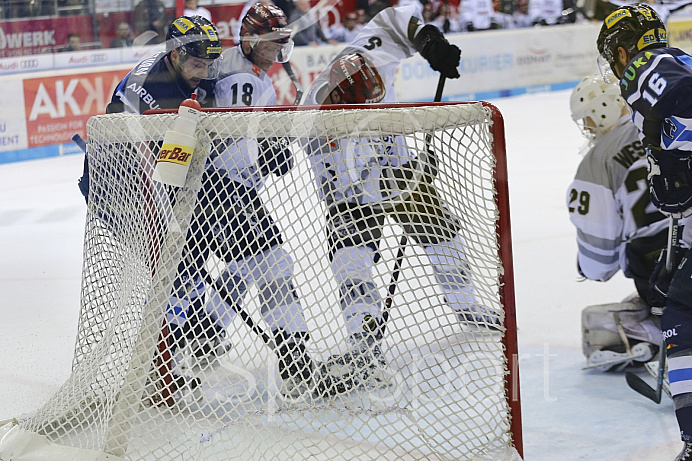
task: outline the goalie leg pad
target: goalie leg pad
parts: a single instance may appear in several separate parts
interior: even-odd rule
[[[657,328],[655,316],[651,315],[649,307],[637,298],[636,300],[607,304],[588,306],[582,312],[582,341],[583,353],[587,358],[596,351],[606,348],[614,348],[625,345],[622,338],[621,329],[627,337],[637,341],[643,341],[655,344],[660,344],[660,333]]]

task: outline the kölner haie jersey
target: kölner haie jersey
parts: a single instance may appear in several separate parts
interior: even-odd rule
[[[571,221],[577,229],[578,262],[583,275],[592,280],[606,281],[621,269],[626,271],[625,244],[637,238],[655,235],[668,226],[667,219],[650,203],[647,179],[647,165],[645,148],[639,140],[637,128],[626,115],[588,151],[579,166],[573,182],[569,187],[566,199]]]
[[[275,106],[277,99],[271,80],[266,73],[245,57],[239,47],[234,47],[224,52],[220,70],[220,76],[215,88],[216,107]],[[257,144],[254,138],[237,139],[223,152],[210,160],[215,167],[226,171],[226,174],[246,187],[258,189],[263,186],[263,179],[256,166],[257,162]]]
[[[212,80],[202,80],[197,88],[193,90],[182,80],[173,75],[166,64],[166,51],[161,51],[138,63],[119,84],[116,88],[111,100],[106,109],[106,113],[128,113],[141,114],[147,110],[154,109],[177,109],[181,102],[189,98],[193,92],[197,93],[197,101],[204,107],[209,107],[213,105],[213,98],[214,86]]]
[[[388,176],[388,171],[399,168],[408,163],[412,156],[402,136],[383,136],[376,138],[344,139],[313,139],[307,148],[315,176],[319,195],[329,203],[350,202],[362,204],[374,204],[398,196],[396,189],[383,190],[381,186],[383,178]],[[366,55],[380,74],[386,90],[383,102],[397,102],[394,84],[396,70],[401,61],[416,54],[412,39],[423,24],[415,6],[385,8],[371,20],[345,49],[341,51],[315,80],[307,92],[304,104],[322,104],[327,87],[329,70],[334,62],[343,55],[356,52]]]
[[[303,104],[321,104],[323,96],[321,90],[328,82],[329,70],[331,66],[337,59],[346,54],[357,52],[367,56],[377,70],[383,81],[386,90],[384,102],[397,102],[394,84],[396,70],[401,61],[414,55],[416,50],[413,44],[413,38],[423,24],[415,6],[408,6],[387,8],[378,13],[332,61],[316,79],[308,90]]]

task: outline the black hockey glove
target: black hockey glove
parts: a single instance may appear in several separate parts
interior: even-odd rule
[[[687,251],[687,248],[678,247],[674,247],[673,252],[671,270],[669,271],[666,269],[667,249],[662,250],[655,267],[649,279],[649,291],[647,295],[647,300],[652,309],[652,313],[660,315],[666,305],[667,299],[667,293],[669,289],[671,281],[680,262]]]
[[[422,57],[428,61],[432,69],[439,72],[447,78],[460,78],[458,68],[460,61],[461,50],[455,45],[449,43],[445,38],[438,28],[432,25],[425,25],[418,33],[413,41],[415,47]]]
[[[649,172],[648,179],[650,183],[651,203],[664,213],[678,218],[692,215],[692,156],[689,152],[674,150],[662,150],[652,146],[647,146],[647,158],[649,162]]]
[[[272,173],[279,177],[289,172],[293,165],[292,153],[290,149],[288,138],[264,138],[258,140],[259,147],[258,162],[261,174],[266,176]]]
[[[84,197],[88,205],[89,187],[89,170],[88,157],[85,156],[83,166],[83,175],[79,178],[78,182],[78,186],[80,191]]]

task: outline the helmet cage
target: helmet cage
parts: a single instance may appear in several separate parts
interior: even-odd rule
[[[207,68],[207,76],[203,79],[215,79],[219,77],[220,73],[221,64],[223,60],[223,54],[217,58],[213,59]],[[210,59],[200,58],[194,55],[189,53],[189,48],[184,46],[180,47],[181,48],[176,48],[178,52],[179,56],[179,60],[180,66],[183,66],[190,57],[198,59],[202,59],[205,61],[210,61]]]
[[[609,131],[618,121],[622,115],[625,104],[618,87],[607,83],[598,75],[593,75],[584,78],[574,89],[570,97],[570,108],[572,118],[579,127],[582,133],[589,141],[593,142]],[[592,121],[589,125],[586,121],[587,117]]]
[[[241,37],[241,42],[249,43],[250,47],[250,56],[253,52],[266,59],[275,62],[281,63],[288,62],[292,53],[294,46],[294,41],[290,38],[291,30],[286,28],[281,28],[261,35],[255,34]],[[256,46],[261,43],[269,46]]]

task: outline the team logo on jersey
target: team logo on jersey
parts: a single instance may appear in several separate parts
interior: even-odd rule
[[[662,124],[662,134],[666,137],[670,139],[675,139],[677,135],[678,129],[678,125],[674,121],[669,118],[665,118]]]
[[[626,9],[618,9],[605,18],[605,23],[607,28],[609,29],[619,21],[625,17],[632,17],[632,14]]]

